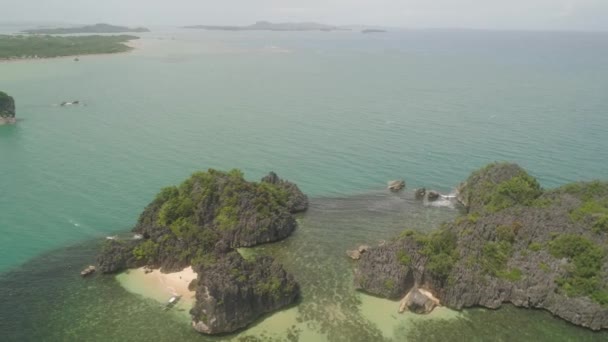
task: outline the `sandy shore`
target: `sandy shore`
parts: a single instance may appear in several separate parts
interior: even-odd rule
[[[108,56],[128,54],[133,52],[138,49],[140,49],[143,45],[142,39],[132,40],[122,43],[131,49],[128,51],[120,52],[83,54],[72,55],[51,57],[27,58],[16,58],[8,59],[0,58],[0,64],[9,63],[24,63],[36,61],[60,60],[63,59],[72,59],[78,58],[80,59],[88,57]]]
[[[127,271],[117,276],[117,279],[123,287],[130,292],[154,299],[162,303],[166,303],[172,295],[178,295],[182,296],[181,302],[191,307],[194,302],[195,292],[187,289],[192,280],[197,279],[197,274],[190,266],[179,272],[166,274],[156,270],[146,274],[144,268],[135,269]]]

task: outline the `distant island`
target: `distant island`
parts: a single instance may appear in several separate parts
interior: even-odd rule
[[[13,98],[4,92],[0,91],[0,125],[8,124],[12,124],[16,122],[15,115],[15,103]]]
[[[384,33],[388,32],[386,30],[378,29],[365,29],[361,31],[361,32],[365,34],[376,33]]]
[[[312,22],[298,23],[274,23],[263,21],[259,21],[252,25],[246,26],[226,26],[200,25],[186,26],[183,28],[194,29],[216,30],[233,31],[253,31],[257,30],[262,31],[326,31],[349,30],[349,29],[342,28],[335,26],[316,23]]]
[[[598,181],[575,183],[551,190],[542,189],[536,179],[514,163],[493,163],[475,172],[458,187],[456,198],[463,206],[463,214],[452,222],[445,223],[437,230],[427,235],[408,229],[392,241],[377,247],[362,247],[355,270],[354,282],[357,288],[371,294],[392,299],[403,299],[399,311],[427,313],[439,304],[458,310],[478,306],[495,309],[508,302],[518,307],[543,309],[571,323],[595,330],[608,329],[608,183]]]
[[[274,242],[288,237],[296,229],[297,223],[294,214],[308,209],[308,199],[295,184],[282,180],[273,172],[258,182],[247,182],[239,170],[224,172],[210,169],[206,172],[195,173],[180,185],[164,188],[143,211],[133,231],[137,238],[125,239],[107,239],[98,258],[99,270],[103,273],[115,273],[131,268],[144,268],[144,273],[158,268],[163,273],[181,272],[190,266],[197,275],[186,288],[195,293],[195,302],[190,312],[194,329],[204,334],[220,334],[232,332],[246,327],[260,317],[295,303],[300,296],[300,288],[293,275],[285,271],[280,263],[268,256],[245,258],[235,249]]]
[[[125,43],[131,40],[139,39],[139,37],[127,35],[111,36],[46,36],[0,35],[0,60],[28,59],[47,58],[82,55],[99,54],[109,54],[126,52],[133,49]]]
[[[131,32],[133,33],[150,32],[150,30],[144,27],[140,27],[132,28],[122,26],[118,26],[102,23],[98,23],[100,24],[63,28],[45,28],[25,30],[21,33],[32,34],[68,34],[91,33],[126,33]]]

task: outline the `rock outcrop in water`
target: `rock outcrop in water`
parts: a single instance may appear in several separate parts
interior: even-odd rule
[[[13,98],[4,92],[0,91],[0,125],[5,124],[10,124],[15,123],[16,119],[15,118],[15,103]]]
[[[252,246],[284,239],[292,233],[297,224],[293,214],[308,209],[308,199],[295,184],[282,180],[272,173],[259,183],[245,181],[241,172],[236,169],[227,173],[214,170],[194,174],[179,186],[164,188],[141,214],[137,224],[133,230],[141,238],[125,240],[115,239],[106,241],[98,258],[99,270],[104,273],[113,273],[129,268],[145,266],[160,268],[164,272],[178,271],[189,265],[198,271],[199,277],[191,286],[195,289],[197,302],[191,312],[194,326],[198,331],[209,334],[226,333],[245,327],[260,316],[294,303],[299,295],[299,287],[292,276],[269,256],[248,261],[235,252],[235,248]]]
[[[463,215],[429,235],[406,230],[397,238],[383,246],[372,248],[360,257],[355,272],[355,284],[361,290],[384,297],[398,299],[416,287],[428,289],[446,306],[456,309],[478,306],[497,309],[504,303],[511,303],[519,307],[544,309],[574,324],[597,330],[608,329],[608,183],[596,182],[571,184],[554,190],[543,191],[535,179],[515,164],[493,164],[472,174],[459,188],[458,198],[464,208]]]
[[[193,325],[197,331],[208,334],[224,333],[234,331],[245,327],[261,315],[289,306],[297,300],[299,292],[299,286],[291,275],[284,271],[281,265],[269,257],[259,257],[252,261],[245,261],[236,251],[222,256],[216,261],[207,265],[199,265],[197,271],[200,275],[196,287],[196,303],[191,311],[194,318]]]
[[[406,184],[405,181],[401,180],[395,180],[387,182],[387,188],[391,191],[393,192],[397,192],[405,188]]]

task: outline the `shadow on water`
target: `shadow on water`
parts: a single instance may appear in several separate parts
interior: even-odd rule
[[[240,251],[247,255],[265,254],[273,256],[282,262],[287,270],[293,273],[301,284],[302,298],[297,305],[263,318],[247,329],[236,334],[212,338],[198,334],[191,327],[184,312],[162,310],[162,306],[156,301],[132,294],[121,287],[114,277],[97,275],[84,279],[78,274],[82,268],[93,261],[100,241],[92,241],[54,251],[34,259],[11,271],[0,275],[0,331],[3,341],[222,341],[226,340],[247,341],[444,341],[448,340],[493,341],[534,340],[538,341],[607,340],[608,334],[592,332],[572,326],[544,312],[518,309],[508,306],[496,311],[477,309],[439,315],[434,318],[396,314],[398,303],[370,297],[355,291],[352,281],[353,262],[345,256],[345,250],[361,243],[375,244],[382,240],[388,240],[407,227],[424,231],[431,230],[442,222],[457,216],[456,209],[425,206],[414,200],[411,192],[396,194],[377,192],[343,198],[324,198],[312,200],[310,211],[299,218],[299,229],[289,238],[280,242]]]

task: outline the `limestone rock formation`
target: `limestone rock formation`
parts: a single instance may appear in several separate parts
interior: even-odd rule
[[[308,197],[304,194],[301,191],[297,185],[293,183],[283,180],[278,177],[276,173],[271,172],[263,178],[262,177],[262,182],[271,184],[276,185],[287,192],[289,197],[287,205],[290,209],[290,212],[293,213],[303,212],[307,210],[309,204]]]
[[[4,124],[8,124],[15,123],[15,103],[13,97],[12,97],[1,91],[0,92],[0,125]]]
[[[98,258],[99,270],[103,273],[113,273],[129,268],[145,266],[152,268],[160,268],[162,272],[178,271],[190,265],[199,272],[199,279],[190,286],[196,290],[196,303],[192,311],[193,325],[198,331],[210,334],[227,333],[244,327],[263,315],[294,303],[299,296],[299,288],[292,275],[284,271],[281,266],[269,257],[246,262],[234,249],[238,247],[246,247],[280,240],[289,236],[297,226],[293,213],[306,210],[309,201],[295,184],[280,179],[272,172],[269,179],[258,183],[246,181],[238,169],[227,172],[210,170],[194,174],[179,186],[164,188],[144,210],[133,230],[135,237],[127,240],[113,239],[106,241]]]
[[[465,207],[465,213],[452,222],[429,234],[407,231],[385,246],[372,248],[361,257],[356,266],[354,280],[357,288],[379,296],[395,299],[402,297],[415,287],[428,289],[437,295],[443,305],[455,309],[478,306],[497,309],[504,303],[511,303],[519,307],[544,309],[574,324],[595,330],[608,329],[608,187],[608,183],[596,182],[570,184],[558,189],[543,191],[537,181],[517,165],[500,163],[491,165],[474,173],[459,188],[459,199]]]
[[[208,334],[215,334],[231,332],[245,327],[261,315],[290,305],[298,299],[299,293],[299,287],[292,275],[285,272],[281,265],[269,257],[260,257],[253,261],[246,261],[238,253],[234,252],[226,255],[208,266],[200,265],[198,271],[199,277],[196,288],[196,303],[191,312],[193,319],[193,326],[197,331]]]

